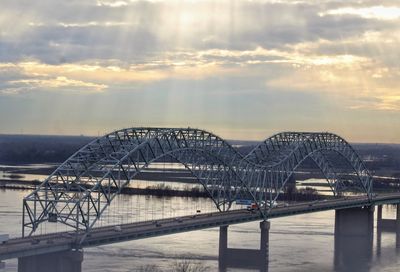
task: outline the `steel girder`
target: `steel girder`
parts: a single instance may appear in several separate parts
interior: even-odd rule
[[[350,145],[337,135],[326,133],[304,133],[288,132],[275,135],[265,141],[244,157],[225,141],[217,136],[206,131],[189,128],[131,128],[116,131],[94,140],[79,150],[60,166],[35,190],[23,199],[23,235],[26,228],[30,236],[44,221],[60,222],[77,230],[89,231],[112,201],[135,176],[152,163],[166,156],[170,156],[184,165],[203,186],[220,211],[228,210],[236,198],[249,198],[258,203],[275,200],[293,171],[308,157],[312,156],[327,178],[334,192],[338,192],[339,185],[337,174],[324,151],[334,151],[348,161],[355,171],[364,191],[369,194],[372,189],[372,179],[361,161]],[[260,212],[265,214],[266,210]]]

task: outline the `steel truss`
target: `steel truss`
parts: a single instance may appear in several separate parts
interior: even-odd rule
[[[23,235],[32,235],[41,223],[48,221],[62,223],[79,231],[89,232],[112,201],[128,183],[133,182],[136,175],[145,169],[152,163],[166,157],[171,157],[186,167],[204,188],[220,211],[228,210],[236,198],[249,198],[258,203],[276,200],[290,177],[300,164],[308,158],[312,159],[325,176],[334,194],[338,195],[349,187],[370,195],[372,191],[372,177],[357,154],[345,140],[334,134],[328,133],[308,133],[286,132],[274,135],[263,142],[244,157],[229,144],[218,136],[203,130],[188,128],[130,128],[116,131],[94,140],[79,150],[62,164],[35,190],[23,199]],[[336,159],[332,159],[331,153],[338,155],[353,170],[344,181],[344,170],[336,167]],[[260,211],[265,215],[269,211],[265,209]],[[355,181],[348,180],[349,176],[354,177]]]

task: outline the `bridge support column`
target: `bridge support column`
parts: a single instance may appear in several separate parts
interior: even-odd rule
[[[373,221],[374,209],[373,205],[368,207],[356,208],[341,209],[335,211],[335,235],[356,236],[373,236]]]
[[[400,204],[396,204],[396,218],[394,219],[383,219],[382,214],[382,205],[378,206],[377,226],[378,242],[378,249],[380,245],[380,241],[382,232],[395,232],[396,234],[396,248],[400,250]]]
[[[227,233],[228,235],[228,226],[226,225],[227,226],[222,226],[220,227],[219,242],[219,266],[222,268],[226,268],[226,264],[227,262],[226,257],[227,253],[228,241]]]
[[[378,258],[381,254],[381,246],[382,230],[381,226],[382,216],[382,205],[378,205],[377,208],[377,247],[376,245],[377,254]]]
[[[341,270],[343,268],[349,271],[355,270],[360,271],[367,270],[366,266],[372,257],[373,241],[373,224],[374,206],[369,207],[343,209],[335,211],[335,232],[334,255],[334,261],[335,269]]]
[[[260,249],[244,249],[228,248],[228,226],[224,226],[220,227],[219,248],[219,265],[220,271],[225,271],[227,267],[240,268],[258,269],[264,272],[268,271],[269,245],[269,236],[270,222],[266,221],[262,221],[260,224],[261,235],[260,240]]]
[[[73,251],[67,251],[45,254],[38,255],[34,256],[24,257],[18,258],[18,272],[82,272],[81,266],[83,259],[83,250],[75,250]]]
[[[380,225],[382,218],[382,205],[378,205],[377,208],[377,226],[380,227]]]
[[[396,214],[396,247],[399,251],[400,249],[400,204],[397,204],[396,211],[397,209]]]

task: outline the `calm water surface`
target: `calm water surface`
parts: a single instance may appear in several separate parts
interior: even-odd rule
[[[218,271],[218,240],[219,228],[204,230],[128,242],[93,248],[85,249],[85,259],[83,265],[83,272],[103,271],[115,272],[134,271],[139,267],[147,265],[154,265],[167,271],[177,262],[184,260],[192,260],[208,267],[208,271]],[[334,260],[334,211],[316,213],[271,220],[270,243],[270,260],[269,271],[335,271]],[[164,208],[164,216],[177,216],[185,213],[185,209],[202,209],[206,211],[211,208],[210,203],[205,200],[186,198],[154,198],[143,196],[121,196],[115,200],[114,211],[110,210],[109,217],[124,222],[131,222],[136,220],[123,218],[128,216],[151,220],[159,210]],[[0,190],[0,233],[8,233],[13,236],[21,236],[21,207],[22,199],[29,191]],[[400,263],[400,251],[395,249],[395,234],[389,233],[382,233],[381,255],[377,257],[376,235],[375,231],[372,257],[358,265],[360,271],[399,271]],[[259,244],[259,235],[258,222],[229,226],[229,247],[244,248],[257,248]],[[384,207],[383,214],[385,218],[395,218],[395,209],[391,207]],[[17,260],[8,260],[5,272],[12,271],[17,271]],[[344,262],[357,262],[351,255]],[[116,208],[124,207],[125,212],[116,213]],[[255,271],[242,269],[228,269],[228,271]],[[147,216],[143,214],[143,207],[147,207]],[[150,203],[154,207],[152,211],[149,207]],[[139,209],[136,205],[142,205]],[[352,271],[356,271],[353,266]]]

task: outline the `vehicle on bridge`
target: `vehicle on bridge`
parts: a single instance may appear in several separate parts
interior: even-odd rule
[[[245,208],[249,211],[251,211],[258,210],[259,208],[257,203],[252,203]]]
[[[264,202],[266,201],[261,201],[260,206],[260,208],[257,203],[254,202],[247,206],[246,208],[248,211],[252,211],[257,210],[261,208],[273,208],[278,206],[278,205],[277,201],[273,200],[274,201],[270,201]]]
[[[2,244],[6,243],[9,239],[9,235],[7,234],[0,234],[0,243]]]
[[[250,199],[236,199],[235,204],[238,205],[247,205],[245,206],[250,205],[254,202]]]

